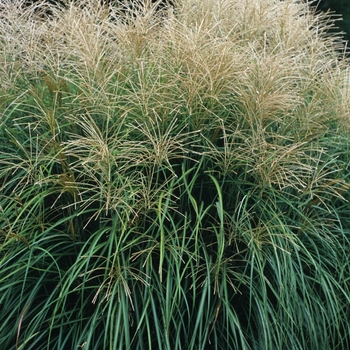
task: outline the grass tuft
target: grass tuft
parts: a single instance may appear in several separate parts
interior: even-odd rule
[[[349,299],[349,145],[349,66],[341,40],[326,30],[334,24],[329,14],[315,13],[305,1],[177,0],[174,8],[150,1],[134,2],[130,7],[99,5],[90,0],[67,1],[65,6],[55,6],[42,2],[27,7],[19,0],[1,4],[0,33],[0,313],[0,343],[4,349],[296,349],[346,349],[350,346]]]

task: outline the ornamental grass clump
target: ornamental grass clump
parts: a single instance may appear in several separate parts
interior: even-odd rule
[[[96,1],[82,0],[54,6],[39,2],[26,8],[21,0],[1,4],[0,37],[0,342],[2,349],[274,349],[349,349],[350,340],[349,148],[350,70],[340,38],[326,33],[333,22],[327,14],[315,14],[306,2],[290,0],[178,0],[173,7],[134,1],[129,7],[98,5]]]

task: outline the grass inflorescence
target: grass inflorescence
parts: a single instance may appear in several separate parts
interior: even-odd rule
[[[41,4],[25,7],[21,1],[6,2],[1,6],[0,38],[0,342],[3,349],[347,349],[350,345],[349,187],[349,141],[350,67],[341,51],[343,43],[336,36],[327,34],[333,18],[314,13],[304,1],[250,0],[178,0],[173,8],[145,1],[126,8],[82,1],[67,2],[66,7]]]

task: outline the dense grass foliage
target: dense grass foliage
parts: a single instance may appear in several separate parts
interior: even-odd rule
[[[304,2],[288,0],[178,0],[175,10],[154,11],[156,4],[135,4],[130,12],[98,5],[94,1],[52,9],[52,19],[42,21],[37,8],[21,9],[16,1],[2,5],[0,27],[0,340],[1,349],[265,349],[349,349],[350,341],[349,142],[350,73],[348,64],[339,53],[342,42],[326,33],[330,23],[325,17],[312,13]]]

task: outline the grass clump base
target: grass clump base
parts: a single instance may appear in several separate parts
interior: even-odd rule
[[[7,349],[345,349],[349,347],[349,179],[349,65],[341,53],[342,41],[326,32],[332,21],[323,14],[314,14],[303,1],[178,0],[174,9],[165,7],[156,11],[157,4],[145,1],[126,8],[99,6],[93,1],[69,2],[66,7],[50,7],[50,19],[40,17],[40,4],[24,9],[19,1],[7,2],[1,7],[0,36],[0,310],[0,344]]]

